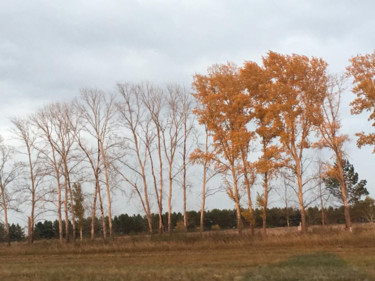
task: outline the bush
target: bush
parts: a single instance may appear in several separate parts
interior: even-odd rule
[[[176,232],[184,232],[185,230],[184,224],[183,220],[178,220],[180,221],[177,221],[175,228],[174,228]]]
[[[212,226],[211,229],[213,231],[219,231],[220,230],[220,226],[217,224],[216,224]]]

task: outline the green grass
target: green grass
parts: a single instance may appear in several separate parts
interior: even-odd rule
[[[375,280],[375,229],[355,230],[354,235],[341,231],[332,231],[328,230],[316,231],[303,236],[294,232],[284,233],[273,231],[266,240],[260,236],[253,237],[246,235],[242,237],[226,232],[208,234],[203,239],[195,235],[156,236],[151,238],[144,236],[119,238],[114,241],[105,243],[99,240],[94,242],[86,241],[81,244],[61,244],[56,241],[38,241],[33,245],[15,244],[10,247],[0,244],[0,281],[11,281],[43,281],[50,280],[79,281],[162,280],[196,281],[221,280],[236,281],[265,280]]]
[[[318,281],[322,280],[339,281],[349,281],[354,280],[358,281],[373,280],[370,276],[358,268],[354,268],[348,265],[349,264],[338,256],[331,253],[315,253],[317,254],[294,256],[287,260],[271,265],[265,266],[246,275],[243,280],[263,281],[277,281],[286,280],[290,281],[309,280],[314,280]]]

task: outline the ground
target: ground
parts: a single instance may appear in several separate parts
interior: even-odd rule
[[[240,237],[232,233],[217,232],[208,234],[202,239],[197,235],[183,235],[144,237],[138,236],[134,237],[118,238],[111,242],[96,241],[71,244],[61,244],[57,241],[39,241],[31,246],[21,243],[10,246],[0,245],[0,280],[6,281],[19,280],[69,280],[74,281],[83,280],[98,281],[143,280],[245,280],[375,280],[375,227],[357,227],[352,234],[339,229],[317,229],[304,236],[296,232],[282,233],[271,232],[267,238],[257,235],[253,237],[246,234]]]

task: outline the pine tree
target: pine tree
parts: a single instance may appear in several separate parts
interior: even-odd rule
[[[84,215],[85,211],[84,206],[84,196],[82,192],[81,184],[79,183],[74,183],[73,188],[73,194],[74,208],[75,216],[78,220],[78,226],[80,234],[80,239],[82,242],[82,232],[84,221]]]
[[[368,190],[366,188],[367,180],[359,180],[358,173],[355,172],[354,167],[348,160],[343,160],[343,165],[342,165],[347,189],[347,193],[348,203],[351,205],[358,202],[362,196],[365,196],[369,194]],[[341,202],[343,202],[342,191],[341,193],[340,183],[337,177],[335,172],[337,168],[337,162],[327,173],[323,180],[327,188],[331,194]]]

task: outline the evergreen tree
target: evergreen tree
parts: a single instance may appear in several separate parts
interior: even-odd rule
[[[362,196],[365,196],[369,194],[368,190],[366,188],[367,180],[359,180],[358,173],[355,172],[354,167],[348,160],[343,160],[343,168],[347,191],[348,203],[352,205],[360,200]],[[323,180],[328,191],[336,198],[342,203],[342,195],[340,187],[340,183],[337,178],[328,174]],[[334,168],[338,165],[336,162]]]
[[[2,242],[6,241],[6,232],[4,224],[3,225],[0,221],[0,242]]]
[[[34,233],[35,239],[51,239],[55,237],[55,232],[54,230],[52,221],[45,220],[44,222],[40,222],[36,223],[34,229]]]
[[[80,233],[80,240],[82,241],[83,234],[84,218],[85,209],[84,208],[84,197],[82,191],[81,184],[79,183],[74,183],[73,188],[73,195],[74,207],[73,209],[76,217],[78,221],[78,226]]]
[[[9,236],[10,234],[10,240],[13,241],[24,241],[26,239],[24,231],[22,227],[18,224],[12,224],[11,223],[9,231],[10,230]]]

